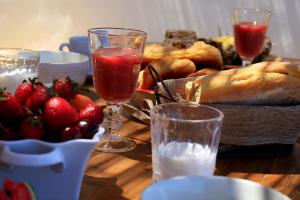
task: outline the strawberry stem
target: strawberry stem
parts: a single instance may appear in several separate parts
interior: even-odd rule
[[[0,88],[0,94],[4,94],[3,93],[7,88],[5,86],[4,88]]]
[[[7,100],[7,96],[5,96],[3,95],[5,90],[6,90],[6,87],[2,88],[0,88],[0,101],[6,101]]]
[[[25,114],[29,116],[33,116],[34,114],[30,109],[24,106],[22,108]]]

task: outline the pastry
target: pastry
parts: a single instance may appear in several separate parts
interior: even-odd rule
[[[167,54],[166,52],[166,48],[161,45],[162,44],[154,43],[149,43],[151,44],[146,44],[144,50],[142,64],[143,69],[146,65],[147,65],[152,61],[158,60],[165,56]]]
[[[236,51],[234,47],[234,37],[229,35],[225,35],[227,36],[213,37],[208,39],[204,38],[198,38],[198,41],[203,41],[208,44],[212,45],[219,49],[222,55],[224,65],[240,65],[243,63],[242,62]],[[269,57],[272,46],[272,42],[270,38],[266,36],[265,41],[265,46],[263,50],[260,54],[260,55],[255,58],[252,63],[256,63],[264,61]]]
[[[196,67],[194,63],[188,59],[178,59],[168,56],[166,56],[162,58],[162,59],[150,62],[149,66],[150,65],[153,66],[162,79],[180,78],[185,77],[189,74],[194,72],[196,71]],[[152,89],[152,88],[155,84],[155,83],[150,74],[148,67],[141,71],[140,70],[138,82],[138,87],[144,89]]]
[[[254,64],[247,67],[222,71],[190,81],[185,85],[186,97],[188,100],[199,103],[224,103],[235,104],[258,105],[287,105],[300,103],[300,65],[284,62],[264,62],[260,63]]]
[[[183,49],[176,49],[168,47],[164,47],[163,45],[156,43],[147,44],[145,47],[142,65],[144,66],[148,64],[152,61],[158,60],[164,57],[165,56],[171,56],[175,58],[184,59],[189,59],[195,63],[196,65],[200,65],[202,67],[200,68],[207,67],[218,69],[221,69],[223,64],[221,52],[215,47],[204,42],[200,41],[194,43],[191,47]]]
[[[197,65],[203,66],[206,67],[212,67],[217,69],[221,69],[223,64],[221,52],[215,47],[204,42],[200,41],[199,41],[197,42],[196,42],[190,47],[186,49],[177,50],[173,50],[169,52],[169,55],[175,58],[185,59],[189,59],[195,63]]]

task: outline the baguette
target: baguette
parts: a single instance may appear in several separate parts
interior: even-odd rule
[[[204,77],[198,78],[191,82],[188,82],[185,86],[186,96],[187,100],[193,101],[199,103],[222,103],[235,104],[258,105],[287,105],[300,103],[300,65],[284,62],[262,62],[242,68],[223,71],[212,74]]]
[[[192,77],[199,76],[208,75],[218,72],[218,70],[210,68],[204,68],[188,75],[187,77]]]

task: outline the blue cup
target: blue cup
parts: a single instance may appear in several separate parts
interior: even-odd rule
[[[69,38],[69,43],[63,43],[59,46],[59,50],[63,52],[66,47],[68,51],[70,51],[86,55],[87,56],[89,56],[89,50],[88,41],[88,37],[86,36],[74,36]]]
[[[63,43],[59,46],[59,50],[62,51],[68,50],[67,51],[79,53],[87,56],[90,57],[89,47],[88,42],[88,36],[72,36],[71,38],[70,36],[68,43]],[[91,63],[89,63],[88,75],[90,75],[92,74],[92,70]]]

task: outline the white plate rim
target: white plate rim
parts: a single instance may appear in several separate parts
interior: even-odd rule
[[[147,198],[148,200],[150,195],[157,189],[168,186],[169,184],[173,184],[178,183],[178,181],[191,179],[194,180],[204,182],[210,180],[216,181],[218,180],[223,181],[227,180],[231,180],[238,184],[245,184],[262,189],[267,190],[275,194],[283,200],[291,200],[289,197],[284,194],[279,192],[279,191],[273,189],[265,186],[253,181],[245,179],[238,178],[234,178],[222,176],[182,176],[173,178],[170,179],[160,180],[152,184],[145,189],[142,194],[142,200]]]

